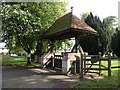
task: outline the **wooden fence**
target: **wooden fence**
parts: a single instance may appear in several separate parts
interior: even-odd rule
[[[80,72],[81,78],[82,78],[84,74],[88,72],[90,70],[95,70],[100,71],[98,72],[100,76],[101,75],[101,71],[103,70],[107,70],[108,72],[108,76],[111,76],[111,57],[109,53],[107,58],[105,58],[101,57],[101,54],[97,55],[81,55],[81,68]],[[107,67],[103,65],[102,66],[102,61],[106,61],[108,64],[108,66]],[[98,65],[99,67],[100,68],[96,68],[94,67],[93,69],[92,65]],[[95,61],[98,61],[98,64],[95,64]],[[87,63],[90,62],[92,63]]]

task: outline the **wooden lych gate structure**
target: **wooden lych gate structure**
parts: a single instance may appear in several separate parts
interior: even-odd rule
[[[67,74],[71,72],[73,74],[80,74],[81,78],[87,73],[97,73],[100,75],[101,75],[101,71],[103,70],[107,70],[108,72],[108,76],[111,76],[111,57],[109,53],[108,56],[109,57],[101,57],[101,54],[97,55],[87,55],[79,53],[71,53],[61,54],[60,56],[60,53],[57,53],[50,56],[52,57],[42,66],[45,67],[43,66],[48,67],[52,67],[53,69],[53,67],[62,71],[62,73]],[[102,61],[106,61],[108,63],[106,67],[104,64],[103,66]],[[93,62],[97,61],[98,62],[97,64]],[[92,67],[93,65],[95,66],[99,66],[97,67]],[[94,70],[94,72],[93,71],[91,72],[91,70]],[[42,59],[44,60],[43,57]]]
[[[86,64],[88,66],[86,62],[87,61],[91,59],[85,59],[85,56],[82,49],[79,44],[79,38],[82,38],[82,36],[89,35],[89,34],[96,35],[97,35],[97,32],[83,21],[81,20],[76,16],[72,14],[72,9],[71,12],[63,16],[57,20],[55,22],[44,34],[44,39],[49,39],[47,40],[51,41],[49,52],[45,54],[41,57],[41,60],[43,60],[43,67],[45,67],[47,66],[56,68],[61,69],[63,73],[67,74],[70,71],[74,71],[71,73],[80,73],[82,77],[83,75],[86,71],[87,70],[91,69],[90,68],[86,68]],[[55,40],[61,40],[73,38],[74,37],[75,39],[75,44],[73,48],[70,53],[64,53],[60,54],[54,53],[54,44]],[[100,60],[101,62],[101,59]]]

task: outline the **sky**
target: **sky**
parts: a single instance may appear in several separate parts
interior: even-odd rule
[[[67,9],[69,13],[71,11],[71,7],[73,7],[73,14],[79,17],[80,17],[80,15],[84,12],[89,12],[87,13],[91,12],[94,14],[92,15],[96,15],[99,16],[101,20],[106,17],[109,16],[114,16],[118,17],[118,3],[120,0],[67,0],[68,4]]]

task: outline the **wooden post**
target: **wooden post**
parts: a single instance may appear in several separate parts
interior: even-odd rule
[[[86,55],[82,56],[84,57],[83,60],[84,73],[83,71],[84,75],[86,72]]]
[[[54,67],[54,56],[51,56],[52,62],[52,67]]]
[[[50,49],[50,53],[53,53],[54,44],[54,40],[52,41],[51,39],[51,43],[50,47],[51,45]]]
[[[75,75],[76,73],[75,66],[76,68],[75,61],[73,61],[71,65],[71,73]]]
[[[77,53],[77,44],[75,44],[75,53]]]
[[[79,56],[75,56],[76,58],[76,73],[80,73],[80,57]]]
[[[81,57],[82,57],[80,52],[79,64],[79,71],[80,69],[79,73],[81,73]]]
[[[81,68],[80,77],[82,80],[83,76],[83,54],[81,54]]]
[[[109,52],[108,54],[108,75],[110,78],[111,74],[111,57]]]
[[[78,51],[78,48],[77,48],[79,45],[79,40],[77,35],[75,38],[75,53],[79,52]]]
[[[99,62],[99,77],[101,74],[101,52],[99,52],[99,58],[98,56]]]
[[[55,64],[55,54],[54,52],[52,57],[53,61],[53,67],[57,66]]]

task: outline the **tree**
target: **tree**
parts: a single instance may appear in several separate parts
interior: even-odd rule
[[[109,42],[107,44],[107,48],[106,46],[107,51],[105,52],[111,51],[111,41],[113,36],[116,31],[115,29],[117,24],[116,25],[117,20],[116,16],[109,16],[103,19],[103,23],[105,24],[106,34],[107,38]]]
[[[114,53],[119,57],[120,57],[120,31],[116,30],[118,31],[113,35],[111,43],[111,46]],[[118,29],[118,28],[117,27],[117,29]]]
[[[2,5],[3,21],[2,31],[4,32],[3,35],[3,41],[6,41],[7,45],[10,49],[17,48],[19,48],[20,45],[26,53],[27,51],[27,54],[31,54],[32,57],[36,56],[34,55],[40,56],[44,50],[42,49],[46,48],[44,44],[46,44],[46,43],[43,39],[43,34],[45,30],[52,25],[57,18],[61,16],[65,13],[65,9],[66,3],[58,2],[53,2],[55,3],[49,2],[33,2],[27,3],[28,2],[24,3],[6,3]],[[31,63],[28,59],[27,64],[31,64]]]
[[[90,54],[99,54],[97,53],[102,52],[102,55],[106,50],[106,46],[108,41],[106,36],[106,32],[105,25],[100,19],[98,16],[93,16],[92,12],[90,12],[90,13],[85,20],[86,23],[98,32],[98,34],[96,35],[91,35],[85,36],[85,37],[80,39],[80,44],[85,52],[88,52]]]
[[[94,36],[96,35],[92,35],[84,37],[83,40],[80,41],[80,43],[83,47],[86,52],[89,52],[89,54],[96,54],[94,53],[98,54],[98,52],[102,52],[102,54],[104,54],[110,51],[111,51],[111,39],[113,35],[115,32],[115,28],[117,24],[116,23],[116,16],[109,16],[103,19],[103,21],[100,20],[98,16],[93,16],[93,15],[91,12],[88,16],[86,13],[83,13],[81,17],[82,17],[84,21],[98,32],[98,35]],[[85,41],[87,42],[84,42]]]
[[[85,12],[81,14],[81,19],[84,20],[88,17],[89,13]]]

